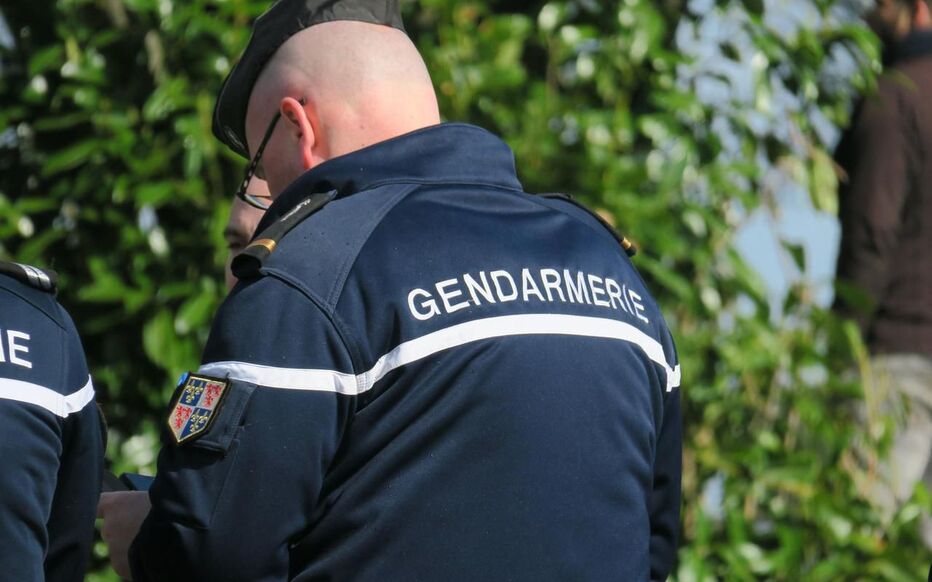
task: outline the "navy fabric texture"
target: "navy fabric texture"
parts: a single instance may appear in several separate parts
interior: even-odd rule
[[[103,439],[100,420],[81,344],[71,320],[50,294],[0,274],[0,581],[21,582],[77,582],[83,580],[92,546],[94,520],[103,466]]]
[[[673,568],[679,527],[681,452],[679,370],[675,347],[659,309],[623,250],[597,220],[572,204],[525,194],[516,176],[512,152],[498,138],[472,125],[448,124],[420,130],[327,162],[301,176],[274,202],[259,231],[314,192],[336,189],[336,199],[287,233],[264,264],[261,277],[238,284],[217,315],[199,373],[227,378],[243,406],[224,406],[204,438],[176,446],[166,434],[151,498],[154,506],[130,552],[135,580],[221,581],[560,580],[599,581],[664,579]]]

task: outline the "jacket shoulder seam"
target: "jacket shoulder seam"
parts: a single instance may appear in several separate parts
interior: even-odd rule
[[[353,374],[357,377],[357,387],[361,360],[360,353],[356,344],[351,337],[347,326],[340,321],[335,311],[329,308],[326,303],[322,300],[302,282],[286,272],[272,268],[263,271],[265,275],[293,288],[310,302],[322,313],[333,328],[339,338],[341,343],[349,356]]]
[[[364,239],[355,252],[347,257],[342,265],[331,290],[326,300],[331,310],[335,312],[347,280],[360,256],[366,247],[372,235],[388,214],[406,197],[419,188],[417,184],[409,184],[407,187],[394,194],[391,200],[376,214],[372,216],[370,221],[366,226],[367,231]]]

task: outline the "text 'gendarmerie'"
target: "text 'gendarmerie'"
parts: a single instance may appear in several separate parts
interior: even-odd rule
[[[417,319],[423,321],[444,313],[448,314],[476,306],[520,300],[526,302],[559,302],[591,305],[621,311],[649,324],[641,296],[625,284],[608,277],[602,277],[580,271],[560,270],[551,268],[533,269],[523,268],[518,276],[506,270],[481,271],[476,274],[464,274],[460,277],[440,281],[426,288],[414,288],[407,294],[407,305],[412,315]]]

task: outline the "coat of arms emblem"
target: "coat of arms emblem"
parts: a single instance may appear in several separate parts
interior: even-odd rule
[[[167,419],[168,426],[177,444],[187,442],[204,433],[213,419],[229,387],[229,382],[225,380],[192,374],[188,374],[183,380],[183,385]]]

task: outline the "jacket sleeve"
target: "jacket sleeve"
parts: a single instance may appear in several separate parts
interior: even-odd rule
[[[12,579],[28,582],[44,580],[43,562],[48,546],[47,524],[55,490],[61,444],[60,426],[52,413],[37,406],[0,398],[0,540],[0,569]],[[0,379],[0,391],[8,387],[8,379]]]
[[[325,312],[298,290],[274,278],[267,277],[236,289],[221,309],[213,326],[199,375],[225,379],[229,384],[215,415],[204,432],[178,445],[172,431],[163,429],[163,447],[159,455],[157,476],[150,491],[152,508],[130,550],[130,562],[135,581],[283,581],[289,578],[289,548],[310,528],[326,470],[334,456],[354,400],[356,378],[343,339]]]
[[[63,420],[60,461],[57,474],[57,485],[48,524],[50,538],[45,567],[47,582],[72,579],[76,572],[84,572],[90,559],[94,540],[94,524],[104,465],[106,435],[101,413],[94,398],[94,390],[78,335],[69,316],[63,312],[63,319],[69,332],[67,336],[69,360],[68,364],[72,376],[66,409],[67,417]]]
[[[66,315],[59,322],[0,288],[0,328],[4,336],[0,341],[3,357],[0,361],[0,541],[0,578],[19,581],[70,580],[83,574],[90,555],[103,454],[96,406],[80,343]],[[18,349],[10,350],[9,330],[17,332]],[[50,300],[52,310],[61,309]]]
[[[650,547],[650,577],[651,581],[666,580],[675,567],[677,554],[677,544],[680,528],[680,514],[682,455],[682,422],[680,406],[679,366],[675,358],[672,364],[674,368],[673,378],[667,382],[670,389],[663,394],[662,419],[658,435],[654,463],[654,476],[649,508],[651,528]],[[665,353],[676,355],[672,340],[667,333],[664,349]]]
[[[910,144],[912,131],[910,127],[908,102],[903,98],[900,87],[889,78],[881,80],[878,95],[867,99],[862,105],[853,125],[839,147],[836,157],[847,175],[840,188],[840,218],[842,233],[837,269],[837,278],[840,284],[836,308],[856,319],[864,331],[871,316],[889,283],[891,256],[898,244],[905,201],[910,188],[911,170],[914,166],[915,146]]]

